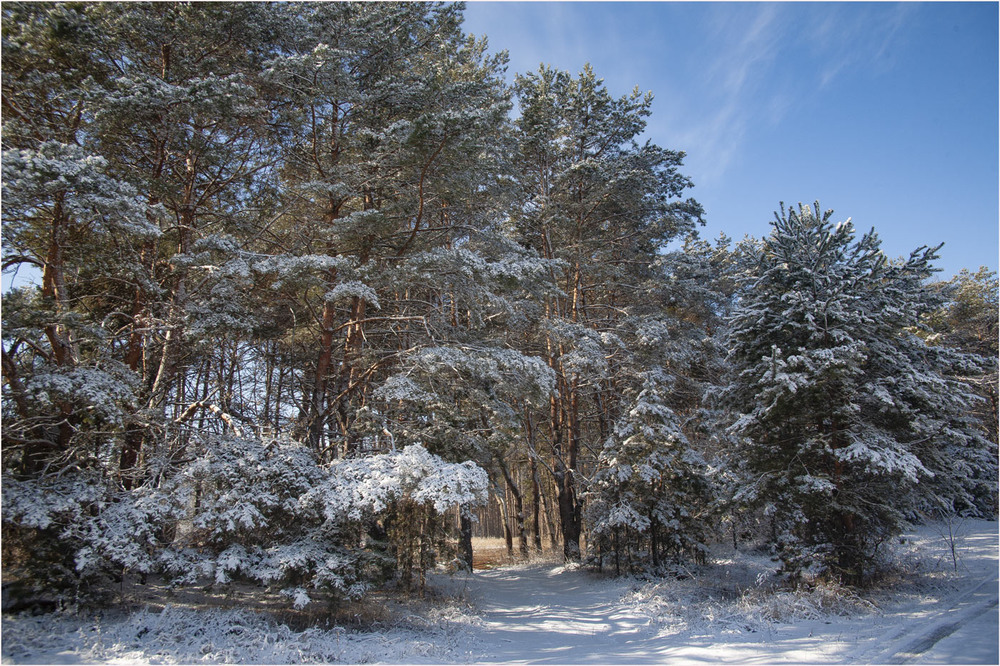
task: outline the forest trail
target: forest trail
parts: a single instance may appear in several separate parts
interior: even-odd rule
[[[656,647],[663,647],[651,630],[649,618],[621,604],[622,585],[615,581],[606,581],[584,571],[550,564],[534,564],[501,568],[478,573],[470,584],[470,598],[480,610],[485,652],[492,661],[522,663],[649,663],[659,661]]]
[[[659,663],[672,660],[715,663],[998,663],[998,644],[998,538],[996,522],[974,521],[960,541],[959,571],[967,576],[968,583],[938,595],[886,604],[879,612],[801,618],[746,630],[721,631],[718,623],[702,622],[697,609],[672,627],[656,622],[653,610],[629,595],[628,585],[578,568],[540,563],[505,567],[477,573],[467,580],[468,597],[479,617],[473,653],[478,661],[513,663]],[[925,528],[913,538],[931,551],[940,548],[943,567],[946,547],[932,529]],[[680,607],[694,608],[698,602],[673,599]]]
[[[998,602],[1000,595],[1000,570],[997,563],[997,534],[988,532],[977,532],[963,537],[961,547],[966,555],[959,560],[959,569],[969,573],[969,584],[927,608],[900,614],[901,624],[899,630],[889,635],[877,651],[871,651],[866,654],[867,660],[874,663],[898,664],[917,663],[1000,663],[998,628],[1000,621]]]

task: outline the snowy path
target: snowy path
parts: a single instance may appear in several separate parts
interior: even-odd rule
[[[960,569],[967,573],[971,582],[956,592],[927,607],[901,613],[896,616],[900,621],[900,629],[889,636],[880,650],[867,655],[872,662],[894,664],[917,663],[1000,663],[1000,648],[998,644],[998,626],[1000,622],[1000,610],[998,606],[998,576],[996,535],[988,532],[978,532],[962,538],[962,546],[966,553],[960,561]]]
[[[718,622],[691,622],[682,630],[652,621],[650,610],[625,600],[626,587],[619,581],[601,579],[584,571],[543,564],[520,566],[477,573],[470,582],[470,598],[483,618],[474,642],[476,660],[511,663],[659,663],[670,661],[725,663],[929,663],[1000,664],[998,593],[998,523],[981,521],[970,525],[961,541],[960,571],[972,582],[940,597],[922,596],[913,601],[888,604],[880,613],[841,617],[833,615],[776,623],[762,631],[733,631]],[[939,538],[927,529],[915,538],[932,553]]]
[[[970,582],[951,594],[931,603],[924,603],[912,608],[903,608],[875,621],[880,630],[884,620],[896,625],[890,630],[886,630],[876,648],[863,651],[865,662],[893,664],[922,663],[926,664],[945,663],[1000,664],[1000,610],[998,604],[1000,585],[998,563],[996,523],[980,522],[960,539],[959,572],[965,574]]]
[[[648,629],[649,619],[621,605],[622,588],[619,582],[597,581],[584,572],[548,565],[534,565],[504,568],[477,574],[473,585],[473,600],[481,611],[483,620],[482,647],[488,660],[509,663],[648,663],[660,661],[657,638]]]

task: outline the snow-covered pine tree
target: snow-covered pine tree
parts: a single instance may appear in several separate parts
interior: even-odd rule
[[[998,391],[998,361],[1000,338],[998,334],[1000,315],[997,273],[984,266],[974,272],[964,269],[949,281],[935,284],[942,290],[946,302],[926,319],[929,327],[926,337],[930,343],[980,357],[982,368],[969,367],[964,379],[982,399],[972,409],[983,426],[985,435],[996,443],[1000,426],[1000,397]]]
[[[450,295],[437,276],[446,279],[465,255],[456,246],[483,224],[473,213],[488,181],[483,176],[501,152],[494,148],[506,125],[507,102],[499,73],[503,58],[486,57],[484,45],[461,34],[458,5],[336,3],[307,7],[285,52],[271,60],[266,78],[287,97],[281,114],[291,129],[282,176],[283,215],[274,228],[287,252],[332,258],[318,285],[307,284],[295,295],[303,321],[308,321],[312,359],[302,363],[299,427],[317,451],[328,457],[355,452],[362,435],[353,423],[369,389],[386,376],[397,354],[423,341]]]
[[[942,501],[967,505],[972,499],[960,479],[975,472],[989,475],[988,444],[966,418],[968,391],[952,377],[947,359],[913,333],[922,317],[940,304],[927,284],[936,249],[920,248],[904,260],[890,261],[882,252],[874,230],[857,239],[851,222],[832,223],[832,211],[822,212],[817,204],[777,212],[771,234],[759,244],[728,327],[733,379],[722,398],[737,417],[731,428],[740,441],[737,456],[742,462],[742,483],[736,500],[762,507],[772,520],[777,551],[789,575],[822,574],[853,583],[865,582],[877,564],[879,552],[917,511]]]
[[[446,321],[445,287],[422,280],[419,294],[401,283],[400,266],[412,252],[422,266],[462,272],[477,255],[457,247],[476,221],[471,195],[485,192],[480,177],[498,154],[507,106],[498,74],[502,58],[485,58],[485,45],[461,35],[459,6],[393,5],[280,6],[250,3],[238,6],[165,3],[4,6],[4,235],[5,267],[33,262],[44,270],[41,299],[22,293],[4,299],[4,473],[3,497],[5,538],[15,530],[45,538],[46,549],[29,549],[41,571],[59,569],[70,583],[90,573],[161,572],[198,576],[202,560],[253,551],[272,529],[272,548],[288,549],[305,540],[316,546],[291,565],[291,577],[315,574],[317,559],[353,544],[353,534],[328,528],[319,509],[296,514],[298,500],[325,477],[316,456],[329,459],[337,448],[295,449],[286,436],[260,436],[290,421],[292,404],[308,409],[315,390],[316,337],[343,333],[344,355],[330,373],[347,382],[324,386],[323,426],[339,421],[330,404],[343,403],[348,417],[367,400],[370,383],[383,378],[430,318],[424,304]],[[299,129],[332,152],[345,150],[339,172],[320,156],[305,180],[294,160],[310,156]],[[402,492],[430,517],[454,483],[435,472],[436,488]],[[317,214],[311,194],[322,204],[343,196],[344,215],[332,221]],[[204,540],[206,551],[192,561],[180,533],[189,527]],[[234,497],[246,498],[239,515],[209,509]],[[318,40],[354,30],[342,51]],[[231,570],[259,583],[270,580],[241,565]],[[362,516],[365,528],[388,510],[382,505]],[[279,179],[289,186],[284,201],[276,195]],[[329,143],[343,129],[351,141]],[[363,18],[349,25],[337,17],[359,15]],[[326,326],[326,304],[337,317]],[[410,472],[390,464],[388,474]],[[278,464],[286,452],[295,464]]]
[[[684,431],[693,448],[704,457],[710,468],[713,487],[712,510],[709,515],[720,536],[723,529],[730,531],[735,543],[745,520],[746,507],[730,502],[739,480],[733,471],[738,465],[739,455],[735,446],[735,439],[727,429],[731,423],[730,412],[716,401],[718,392],[726,386],[729,370],[725,323],[736,305],[737,279],[745,264],[748,250],[755,242],[748,238],[732,247],[730,239],[723,234],[713,243],[691,235],[680,249],[664,254],[659,263],[662,276],[651,290],[664,313],[659,320],[659,325],[643,336],[649,343],[663,345],[662,355],[673,381],[668,404],[682,420]]]
[[[725,364],[719,337],[722,321],[731,304],[732,286],[728,240],[724,236],[713,246],[691,234],[681,249],[659,256],[639,290],[646,297],[631,301],[616,323],[616,335],[622,344],[615,352],[615,380],[625,399],[619,408],[620,414],[604,444],[588,496],[588,515],[593,537],[590,541],[591,557],[614,557],[616,571],[626,556],[629,566],[660,565],[665,555],[676,559],[686,556],[698,557],[705,543],[715,492],[703,454],[718,456],[717,444],[710,431],[703,395],[721,381]],[[633,525],[619,520],[631,514],[648,518]]]
[[[268,103],[256,79],[264,57],[274,49],[275,13],[262,5],[219,6],[166,3],[155,5],[94,5],[87,14],[104,37],[99,55],[113,73],[104,84],[100,107],[95,114],[91,140],[122,177],[129,179],[159,214],[150,220],[163,231],[158,241],[141,247],[145,273],[109,291],[104,307],[124,313],[125,362],[143,376],[146,427],[129,434],[120,459],[125,487],[144,481],[143,464],[157,456],[169,456],[185,444],[186,424],[162,426],[183,416],[191,403],[213,404],[229,415],[241,410],[228,385],[235,383],[243,332],[257,328],[252,308],[240,296],[240,275],[216,270],[227,256],[245,244],[249,222],[265,205],[258,191],[275,159]],[[210,389],[208,377],[219,378]],[[208,249],[215,252],[206,262]]]
[[[658,274],[651,280],[649,292],[656,309],[635,325],[638,344],[657,354],[672,377],[673,384],[668,404],[681,418],[687,435],[709,459],[719,456],[724,448],[718,440],[717,415],[706,397],[724,384],[726,374],[725,321],[734,306],[737,253],[730,248],[730,239],[723,235],[712,244],[693,235],[687,238],[680,249],[666,253],[657,261]]]
[[[616,573],[620,573],[623,565],[631,570],[636,566],[650,563],[658,568],[664,555],[679,559],[682,555],[699,554],[698,550],[705,547],[706,523],[704,517],[711,497],[705,462],[691,447],[674,412],[668,406],[670,380],[663,371],[653,370],[645,374],[642,387],[627,411],[617,422],[599,457],[598,466],[590,487],[588,510],[591,532],[590,551],[602,562],[608,552],[613,558]]]
[[[3,270],[8,271],[31,265],[40,275],[40,283],[4,295],[3,346],[3,469],[6,480],[17,479],[28,486],[28,495],[53,493],[76,502],[58,489],[76,491],[88,499],[100,497],[109,459],[114,459],[134,413],[140,388],[136,375],[115,356],[119,340],[94,302],[124,277],[141,271],[137,248],[161,235],[147,217],[152,211],[140,194],[89,141],[109,70],[96,54],[103,37],[82,5],[48,4],[17,4],[3,7]],[[55,588],[77,584],[69,550],[55,528],[22,525],[4,515],[4,573],[18,569],[31,582]],[[14,490],[4,482],[4,502]]]
[[[519,241],[547,259],[557,261],[550,278],[560,291],[544,298],[544,316],[526,342],[531,355],[543,355],[556,374],[558,391],[551,399],[548,412],[537,419],[545,425],[550,469],[555,482],[565,558],[579,560],[583,518],[583,501],[579,486],[593,470],[596,460],[586,452],[596,451],[609,436],[611,425],[624,410],[615,362],[622,347],[619,331],[624,312],[638,300],[635,287],[649,279],[658,252],[671,240],[693,229],[702,211],[695,201],[678,199],[692,183],[679,172],[684,154],[637,141],[651,109],[652,95],[634,91],[617,99],[613,97],[588,65],[577,77],[546,67],[516,79],[515,90],[522,113],[517,122],[518,155],[516,169],[518,202],[511,218]]]

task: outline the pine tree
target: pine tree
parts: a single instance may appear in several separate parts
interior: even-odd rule
[[[914,335],[923,315],[940,304],[926,284],[936,249],[920,248],[904,261],[888,261],[873,230],[857,240],[851,222],[832,223],[832,211],[822,212],[817,205],[777,213],[772,232],[759,246],[729,325],[733,383],[724,394],[725,403],[740,416],[731,427],[740,442],[737,454],[745,462],[739,501],[763,507],[775,526],[779,554],[789,574],[821,573],[859,584],[871,575],[880,547],[894,537],[913,513],[941,501],[966,505],[972,499],[960,479],[972,472],[993,476],[982,453],[989,449],[965,416],[967,392],[950,374],[946,357]]]
[[[935,285],[941,289],[946,301],[938,310],[928,316],[927,323],[930,329],[925,336],[931,344],[944,346],[974,356],[964,379],[981,399],[972,409],[982,425],[986,436],[996,443],[1000,426],[1000,398],[998,394],[998,347],[999,295],[997,273],[981,266],[974,274],[966,268],[949,281]]]
[[[517,78],[514,86],[522,113],[516,124],[519,149],[517,165],[518,205],[511,218],[519,241],[554,263],[550,280],[561,292],[544,299],[544,314],[531,342],[556,373],[558,393],[551,398],[547,418],[549,465],[556,487],[565,558],[578,560],[583,523],[583,499],[579,486],[593,470],[594,458],[585,455],[588,449],[597,450],[610,434],[610,427],[622,410],[616,353],[621,347],[622,312],[634,304],[635,287],[649,279],[659,250],[670,240],[692,229],[702,213],[696,202],[677,200],[692,183],[679,172],[684,154],[637,141],[648,116],[653,96],[636,91],[614,99],[588,65],[577,77],[547,67]]]
[[[5,448],[6,470],[36,475],[56,460],[89,460],[85,467],[118,443],[116,439],[129,420],[126,407],[134,403],[138,391],[134,376],[112,352],[118,341],[104,328],[106,312],[92,306],[108,288],[139,269],[139,256],[132,248],[157,240],[161,231],[148,221],[151,210],[139,192],[90,141],[94,118],[102,103],[102,86],[112,73],[96,54],[103,38],[84,6],[56,4],[14,5],[4,8],[3,254],[5,271],[28,265],[41,269],[40,289],[29,287],[5,298],[3,370],[14,395],[4,418],[12,446]],[[98,417],[115,413],[112,424]]]
[[[649,371],[644,378],[642,389],[635,397],[627,412],[617,422],[600,455],[590,492],[589,512],[591,521],[592,550],[613,553],[616,573],[620,573],[623,552],[631,561],[633,552],[643,560],[642,552],[648,552],[648,561],[658,568],[665,553],[678,558],[693,551],[697,556],[705,548],[706,522],[702,518],[707,510],[711,493],[705,461],[691,447],[674,412],[665,404],[669,394],[669,382],[662,371]]]
[[[322,257],[327,269],[295,293],[303,319],[310,322],[314,360],[305,362],[298,425],[315,449],[328,456],[353,452],[360,442],[354,419],[369,390],[383,379],[399,354],[420,343],[431,322],[450,319],[447,285],[439,285],[463,258],[459,245],[485,225],[476,214],[488,173],[494,168],[509,106],[498,75],[504,59],[485,56],[485,43],[467,40],[460,31],[458,6],[341,3],[309,7],[287,53],[272,60],[267,73],[271,84],[284,92],[287,102],[281,113],[292,131],[282,172],[284,213],[276,226],[286,255]]]
[[[362,525],[344,529],[318,505],[296,522],[295,505],[328,476],[320,467],[353,443],[362,458],[380,451],[356,417],[405,351],[450,343],[448,330],[459,306],[471,317],[498,317],[491,295],[472,291],[466,278],[482,268],[500,283],[514,274],[481,257],[468,240],[490,224],[475,199],[496,162],[508,104],[498,75],[504,59],[485,57],[485,44],[461,35],[459,6],[341,4],[312,6],[187,4],[41,4],[4,6],[4,266],[35,265],[43,269],[42,287],[4,297],[4,520],[5,544],[38,554],[40,572],[57,562],[69,581],[122,568],[141,573],[160,571],[188,580],[262,546],[257,539],[268,526],[279,550],[310,542],[306,569],[361,540],[360,531],[385,518],[385,505],[366,511]],[[185,559],[181,530],[192,522],[206,528],[207,562]],[[431,521],[450,482],[438,474],[438,494],[427,488],[414,501]],[[306,453],[288,440],[296,409],[306,416]],[[238,514],[208,510],[245,493]],[[317,338],[331,355],[323,371],[317,366]],[[242,565],[233,569],[258,582],[274,582]],[[35,502],[46,495],[61,498],[54,505]],[[334,357],[338,333],[344,354]],[[253,458],[261,468],[240,467]]]

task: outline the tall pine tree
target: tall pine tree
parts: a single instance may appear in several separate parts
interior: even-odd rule
[[[936,249],[920,248],[904,261],[890,261],[882,252],[874,230],[857,239],[851,222],[832,223],[832,211],[821,212],[817,204],[777,213],[772,232],[760,245],[728,326],[733,378],[723,398],[739,416],[731,429],[739,438],[738,456],[745,462],[739,500],[764,507],[777,528],[779,554],[789,574],[821,573],[859,584],[871,574],[880,550],[917,511],[942,501],[967,506],[975,501],[962,479],[975,472],[989,475],[988,443],[966,421],[967,390],[952,375],[948,355],[927,346],[913,331],[921,325],[921,316],[940,305],[935,292],[926,286]]]

